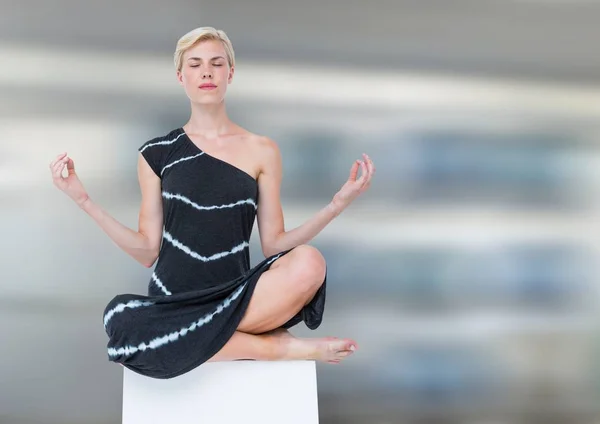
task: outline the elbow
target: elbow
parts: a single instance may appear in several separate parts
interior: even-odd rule
[[[266,258],[273,256],[279,253],[279,250],[274,246],[270,245],[268,246],[263,246],[262,250],[265,257]]]
[[[153,261],[148,261],[142,262],[142,265],[146,268],[150,268],[154,265],[155,261],[155,260]]]
[[[141,261],[141,264],[146,268],[150,268],[154,265],[155,261],[156,260],[151,260],[153,261]]]
[[[153,251],[152,253],[144,258],[140,261],[143,266],[147,268],[151,268],[155,263],[158,257],[158,251]]]
[[[263,255],[267,258],[275,255],[279,253],[283,250],[281,246],[280,240],[280,236],[277,236],[270,238],[262,242],[262,249]]]
[[[263,255],[267,258],[272,255],[272,249],[266,246],[263,246],[262,249]]]

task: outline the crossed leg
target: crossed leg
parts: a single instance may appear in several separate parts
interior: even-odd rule
[[[326,338],[306,339],[296,338],[280,327],[297,314],[304,306],[310,302],[324,281],[326,266],[324,258],[316,248],[302,244],[275,261],[260,277],[247,310],[237,330],[225,346],[208,361],[223,361],[243,359],[268,360],[317,360],[333,363],[337,363],[356,349],[356,343],[351,339]]]

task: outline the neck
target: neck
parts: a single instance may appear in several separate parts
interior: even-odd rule
[[[189,120],[184,126],[184,130],[189,134],[200,135],[206,138],[214,138],[227,132],[231,128],[232,124],[227,114],[224,101],[217,104],[200,104],[192,103],[191,108],[191,115]]]

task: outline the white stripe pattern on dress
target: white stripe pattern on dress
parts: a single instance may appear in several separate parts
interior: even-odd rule
[[[205,316],[188,326],[160,337],[157,337],[148,342],[143,342],[136,346],[112,347],[107,349],[110,356],[118,356],[123,355],[128,356],[140,351],[144,351],[148,349],[156,349],[171,342],[177,341],[180,337],[184,337],[187,333],[203,326],[211,321],[214,316],[222,312],[229,307],[231,303],[239,296],[248,283],[244,283],[232,294],[216,307],[214,311],[205,315]],[[283,254],[279,253],[264,264],[263,266],[268,266]]]
[[[176,142],[184,133],[182,133],[175,138],[171,140],[160,141],[158,142],[150,143],[144,146],[140,149],[140,153],[147,149],[147,148],[156,146],[161,145],[168,145]]]
[[[162,195],[165,199],[175,199],[187,204],[193,207],[198,210],[209,210],[231,208],[242,205],[247,204],[252,205],[257,210],[257,206],[253,199],[249,198],[250,199],[240,200],[234,203],[218,205],[203,206],[196,203],[184,196],[179,194],[175,194],[167,192],[163,192]]]
[[[151,278],[154,282],[160,289],[165,295],[172,295],[172,293],[166,288],[164,284],[158,277],[155,272],[153,272]]]
[[[117,313],[123,312],[127,308],[133,309],[144,306],[150,306],[154,304],[154,302],[146,301],[133,300],[126,303],[119,304],[107,312],[104,318],[104,327],[106,327],[110,319]]]
[[[194,159],[203,155],[204,155],[204,151],[200,153],[195,155],[183,157],[183,158],[176,160],[167,165],[163,167],[161,171],[161,175],[163,174],[165,170],[179,163],[190,160]]]
[[[176,239],[167,231],[163,231],[163,235],[164,239],[168,241],[175,247],[181,250],[185,253],[193,258],[206,262],[213,261],[238,252],[243,250],[245,248],[249,247],[249,243],[245,241],[234,247],[229,251],[225,251],[214,254],[210,256],[204,256],[192,250],[187,246],[182,243]]]
[[[244,283],[231,295],[215,308],[213,312],[207,314],[187,327],[184,327],[177,331],[172,332],[163,336],[154,338],[148,342],[143,342],[136,346],[129,345],[121,347],[114,347],[108,348],[108,355],[113,356],[118,356],[122,355],[127,356],[131,355],[139,351],[144,351],[148,349],[155,349],[172,342],[177,341],[180,337],[184,337],[188,332],[192,332],[210,322],[214,316],[222,312],[229,307],[232,302],[241,294],[247,283]]]

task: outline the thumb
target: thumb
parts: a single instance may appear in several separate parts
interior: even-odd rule
[[[67,162],[67,168],[69,175],[75,173],[75,167],[74,162],[70,157]]]

